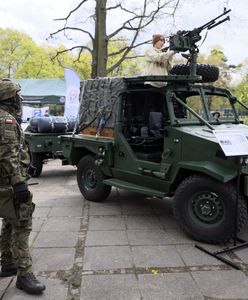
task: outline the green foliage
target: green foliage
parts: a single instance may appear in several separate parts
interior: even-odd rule
[[[9,29],[0,29],[0,53],[1,57],[0,66],[0,77],[15,78],[64,78],[64,67],[69,67],[75,70],[79,75],[81,79],[86,79],[91,77],[91,71],[92,57],[88,51],[83,51],[78,59],[78,52],[68,52],[64,45],[57,47],[52,47],[47,44],[39,46],[26,34],[21,32]],[[129,59],[125,59],[118,68],[108,74],[110,76],[129,76],[141,74],[140,60],[136,59],[137,55],[134,50],[129,53]],[[122,54],[121,49],[127,47],[127,41],[123,38],[120,38],[110,41],[108,53],[116,53],[108,58],[108,67],[118,62]]]
[[[122,63],[116,68],[112,71],[108,73],[108,76],[112,77],[119,76],[131,76],[140,75],[142,71],[139,63],[139,59],[137,56],[136,51],[132,50]],[[108,43],[108,56],[107,69],[117,63],[120,59],[122,53],[128,46],[128,40],[125,38],[119,37],[118,39],[112,40]],[[120,50],[123,49],[123,51]]]
[[[0,29],[0,54],[1,58],[0,65],[0,77],[15,78],[21,79],[22,78],[64,78],[64,67],[70,67],[74,69],[82,79],[90,77],[89,55],[82,55],[81,61],[77,61],[76,56],[67,52],[62,53],[59,57],[56,57],[57,52],[60,51],[66,50],[65,46],[53,47],[46,45],[38,46],[29,36],[21,32],[9,29]]]
[[[227,59],[223,51],[221,46],[217,45],[215,45],[211,50],[210,48],[210,52],[208,55],[200,54],[198,60],[199,63],[208,64],[214,65],[218,67],[220,71],[219,79],[213,84],[217,86],[225,88],[230,89],[231,74],[230,73],[231,71],[229,66],[227,63]]]
[[[243,119],[241,116],[241,119],[245,125],[248,125],[248,117],[244,117]]]
[[[241,84],[239,84],[235,90],[235,93],[239,100],[245,104],[248,105],[248,80],[246,77],[246,81],[245,79]]]
[[[24,64],[27,59],[31,57],[36,46],[32,39],[27,35],[14,30],[8,29],[0,29],[0,55],[1,59],[0,64],[0,76],[5,77],[13,77],[16,73],[20,66]]]
[[[223,64],[227,62],[227,59],[221,47],[217,45],[217,46],[214,47],[216,48],[211,49],[210,54],[210,58],[217,63],[221,63]]]
[[[91,77],[92,57],[88,51],[83,50],[79,57],[77,52],[68,52],[65,46],[53,47],[46,44],[39,46],[26,34],[15,30],[0,28],[0,53],[1,57],[0,64],[0,77],[25,78],[64,78],[64,67],[69,67],[75,70],[79,75],[81,79],[86,79]],[[199,54],[198,63],[206,63],[215,65],[220,68],[220,78],[215,84],[218,86],[229,88],[230,78],[229,66],[227,64],[227,60],[220,46],[214,46],[208,55]],[[108,76],[133,76],[142,74],[144,62],[142,58],[138,56],[135,50],[131,50],[119,66],[109,71]],[[128,47],[128,40],[122,36],[111,40],[108,44],[108,62],[107,69],[118,63],[123,53]],[[246,98],[248,87],[248,82],[243,82],[237,89],[237,95],[243,102]],[[178,61],[174,63],[183,63]]]

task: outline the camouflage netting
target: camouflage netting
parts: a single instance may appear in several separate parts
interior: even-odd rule
[[[0,101],[3,101],[11,98],[15,96],[17,92],[21,90],[20,85],[19,85],[14,82],[10,80],[9,80],[4,79],[0,80]]]
[[[105,123],[105,127],[113,128],[116,120],[117,114],[117,103],[120,93],[125,86],[124,79],[122,78],[101,78],[99,79],[86,80],[81,82],[80,102],[79,117],[79,123],[80,127],[89,125],[92,127],[98,127],[99,119],[100,116],[104,115]]]

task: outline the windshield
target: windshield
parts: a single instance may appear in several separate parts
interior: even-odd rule
[[[186,122],[200,123],[198,115],[210,123],[225,123],[232,122],[236,121],[237,117],[236,113],[233,106],[230,102],[228,94],[220,93],[212,93],[204,89],[195,90],[193,91],[179,91],[174,92],[174,96],[172,100],[174,111],[175,118],[179,123]],[[184,104],[188,105],[186,108]]]
[[[235,116],[235,113],[230,103],[229,98],[225,97],[227,96],[211,95],[206,95],[207,104],[209,109],[211,113],[211,116],[215,118],[214,119],[224,120],[225,121],[230,120],[230,121],[234,120]]]

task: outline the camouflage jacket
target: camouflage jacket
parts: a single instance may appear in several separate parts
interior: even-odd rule
[[[10,185],[14,186],[16,183],[26,181],[28,177],[27,172],[28,167],[30,163],[30,159],[27,146],[24,139],[24,135],[20,125],[18,124],[16,120],[11,114],[4,110],[0,108],[0,185]]]

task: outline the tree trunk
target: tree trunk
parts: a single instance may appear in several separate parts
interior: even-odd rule
[[[133,8],[129,8],[126,2],[133,2],[131,1],[108,1],[113,3],[107,6],[107,0],[94,0],[95,6],[95,11],[93,16],[86,16],[82,21],[85,25],[83,28],[71,26],[69,22],[70,17],[86,3],[91,1],[89,0],[81,0],[77,6],[69,12],[69,14],[64,18],[56,19],[65,21],[63,28],[60,29],[50,34],[50,38],[59,33],[64,33],[71,30],[77,30],[85,34],[87,38],[90,38],[92,45],[77,45],[65,50],[57,51],[56,57],[60,54],[78,49],[78,60],[80,62],[81,54],[86,52],[90,53],[92,59],[91,68],[91,78],[101,77],[105,77],[118,68],[122,67],[121,64],[128,59],[133,59],[140,56],[136,51],[137,48],[150,42],[150,40],[139,41],[138,38],[142,32],[152,24],[157,18],[162,16],[163,14],[174,17],[177,8],[181,0],[160,0],[158,1],[144,0],[139,9],[133,7],[136,4],[130,4]],[[106,27],[107,17],[111,18],[111,14],[108,13],[114,10],[118,10],[123,13],[126,17],[121,23],[119,27],[112,30],[112,32],[106,32]],[[87,23],[91,22],[92,17],[95,24],[94,33],[91,30],[87,30]],[[117,44],[117,48],[107,47],[110,41]],[[170,13],[172,4],[174,10]],[[122,2],[126,3],[127,7],[126,8]],[[128,32],[128,38],[124,37]],[[168,7],[169,12],[166,11]]]
[[[95,11],[96,15],[95,26],[95,35],[93,48],[92,61],[92,78],[100,77],[104,77],[106,76],[107,54],[108,56],[107,45],[108,43],[106,35],[106,4],[107,0],[96,0],[96,6]]]

